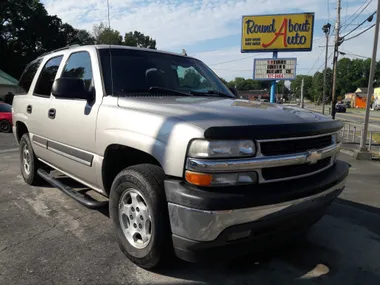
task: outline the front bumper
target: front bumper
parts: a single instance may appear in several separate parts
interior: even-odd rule
[[[346,162],[338,161],[333,167],[323,172],[308,178],[299,179],[292,181],[232,189],[208,190],[190,187],[178,181],[166,181],[165,187],[168,205],[174,247],[177,254],[180,258],[190,261],[194,261],[210,256],[210,251],[224,252],[226,248],[232,248],[234,253],[238,253],[236,246],[242,247],[242,251],[246,252],[248,248],[244,244],[254,241],[258,242],[263,236],[267,242],[280,233],[293,232],[295,228],[307,227],[322,217],[325,209],[344,189],[349,166]],[[285,237],[281,234],[280,238]]]

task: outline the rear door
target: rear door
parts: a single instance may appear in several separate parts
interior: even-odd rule
[[[59,77],[72,77],[82,79],[87,90],[95,88],[96,97],[93,102],[88,102],[87,100],[71,98],[55,98],[53,95],[49,108],[50,112],[54,112],[54,117],[50,118],[48,124],[51,137],[48,148],[52,153],[52,164],[61,170],[97,189],[98,184],[96,180],[96,171],[94,164],[96,148],[95,139],[96,123],[98,110],[101,103],[102,95],[100,76],[96,77],[99,73],[98,69],[96,51],[88,50],[76,51],[64,58],[64,64],[60,73]]]

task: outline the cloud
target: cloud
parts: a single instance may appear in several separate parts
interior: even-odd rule
[[[335,3],[331,0],[328,10],[326,3],[319,0],[209,0],[110,0],[110,12],[111,26],[122,33],[137,30],[152,37],[157,40],[157,46],[164,50],[179,50],[191,46],[196,48],[198,44],[239,35],[242,15],[251,15],[302,12],[315,12],[316,19],[319,23],[329,21],[333,24],[333,17],[335,17]],[[83,28],[91,31],[94,24],[98,24],[102,21],[107,23],[107,0],[89,0],[85,1],[71,0],[42,0],[50,14],[55,14],[63,20],[78,28]],[[253,57],[271,57],[270,53],[258,54],[252,54],[251,58],[243,59],[251,54],[240,54],[240,45],[223,42],[218,50],[194,54],[197,57],[203,60],[221,76],[231,79],[237,76],[252,77]],[[298,74],[313,74],[324,62],[324,49],[319,47],[325,44],[324,37],[317,37],[322,33],[316,25],[313,51],[309,52],[289,53],[279,53],[279,57],[298,57]],[[346,48],[353,53],[370,57],[373,40],[373,31],[371,30],[361,36],[342,45],[342,49]],[[351,15],[364,7],[362,1],[347,0],[343,3],[342,16],[342,23],[345,24],[344,19],[349,20]],[[354,23],[362,22],[368,15],[374,11],[376,0],[372,2]],[[350,25],[345,30],[350,31]],[[214,65],[226,61],[230,62]],[[332,37],[330,43],[334,42]]]
[[[234,0],[186,0],[181,1],[175,0],[110,0],[110,15],[112,27],[118,30],[123,34],[129,31],[138,30],[151,36],[156,39],[159,47],[165,49],[178,46],[184,46],[207,40],[219,38],[239,33],[241,16],[247,14],[264,14],[303,11],[314,11],[323,17],[322,9],[326,9],[324,5],[320,5],[320,0],[311,0],[307,1],[297,0]],[[76,27],[91,30],[93,25],[102,21],[107,23],[107,2],[103,0],[90,0],[81,2],[76,0],[43,0],[49,13],[58,15],[62,20],[71,24]]]

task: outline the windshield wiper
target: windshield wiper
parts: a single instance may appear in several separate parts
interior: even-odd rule
[[[229,95],[222,92],[221,92],[214,90],[209,90],[205,92],[197,91],[190,91],[189,93],[197,96],[202,95],[200,96],[204,95],[208,96],[213,95],[217,95],[219,97],[236,98],[234,97]]]
[[[156,93],[167,94],[177,95],[186,96],[192,96],[192,94],[175,90],[157,86],[152,86],[149,88],[149,92],[151,93],[158,94]]]

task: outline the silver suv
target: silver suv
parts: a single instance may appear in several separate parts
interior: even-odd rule
[[[152,268],[164,263],[174,254],[187,261],[197,261],[220,256],[229,257],[270,247],[286,241],[321,218],[326,208],[343,190],[348,172],[348,164],[336,159],[339,151],[342,123],[303,109],[265,103],[236,99],[236,90],[227,88],[205,63],[194,58],[177,54],[122,46],[97,45],[69,47],[42,55],[27,66],[20,80],[20,86],[13,103],[13,130],[20,149],[21,172],[26,183],[37,186],[41,177],[80,203],[91,208],[103,207],[109,204],[109,211],[121,249],[130,260],[145,268]],[[105,196],[107,201],[99,201],[64,184],[55,174],[57,170]]]

